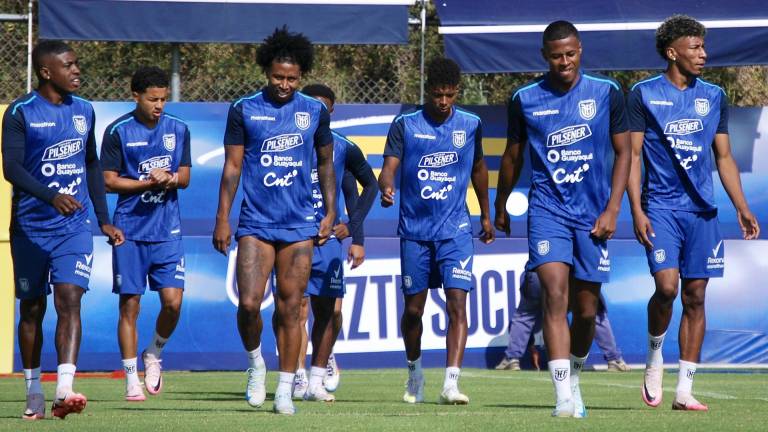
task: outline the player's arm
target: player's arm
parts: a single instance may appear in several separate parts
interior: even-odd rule
[[[591,234],[600,239],[611,239],[616,230],[616,223],[621,205],[621,201],[627,186],[631,163],[631,150],[624,97],[620,89],[611,87],[610,92],[610,127],[611,139],[614,152],[614,159],[611,182],[611,190],[608,202],[604,210],[595,222]]]
[[[331,234],[333,229],[333,225],[337,218],[336,191],[336,185],[335,172],[333,164],[333,137],[330,128],[330,115],[324,105],[321,109],[319,124],[314,136],[315,148],[317,160],[318,179],[326,211],[325,217],[321,220],[318,232],[317,242],[320,246],[327,241]]]
[[[177,171],[173,177],[169,188],[178,189],[186,189],[189,185],[191,177],[191,139],[189,130],[185,127],[184,141],[181,160]]]
[[[121,139],[118,131],[108,127],[105,131],[102,142],[100,158],[103,171],[103,180],[107,192],[125,194],[137,194],[157,188],[157,183],[149,179],[145,180],[137,180],[120,176],[124,164],[123,157]]]
[[[239,184],[244,154],[244,144],[246,139],[241,106],[233,105],[229,111],[224,139],[225,155],[225,160],[220,181],[218,205],[212,242],[215,249],[226,256],[231,242],[231,231],[229,220],[232,204]]]
[[[396,189],[394,183],[395,179],[395,175],[403,156],[404,148],[405,126],[402,118],[398,118],[392,124],[390,128],[385,146],[383,166],[378,178],[378,185],[381,193],[380,202],[382,207],[389,207],[394,204]]]
[[[630,170],[627,185],[627,194],[629,199],[633,221],[635,235],[638,241],[647,248],[653,248],[651,238],[655,236],[650,221],[642,208],[641,197],[642,169],[641,165],[646,125],[646,115],[640,90],[636,89],[630,92],[628,99],[627,110],[630,134]]]
[[[514,187],[517,183],[523,166],[523,152],[526,139],[526,127],[520,99],[519,97],[513,97],[510,101],[508,107],[508,124],[506,148],[501,158],[495,203],[495,228],[506,233],[507,237],[510,233],[510,225],[509,216],[506,210],[506,202]]]
[[[743,192],[738,167],[732,155],[730,142],[727,128],[728,112],[727,100],[723,95],[721,105],[721,112],[720,123],[714,139],[713,147],[718,173],[724,188],[733,204],[737,212],[737,219],[743,234],[744,240],[749,240],[758,238],[760,231],[759,225],[755,216],[750,210]]]
[[[354,206],[350,212],[349,229],[352,235],[352,243],[348,250],[348,262],[351,262],[351,268],[355,268],[362,264],[365,258],[363,225],[377,195],[377,182],[372,169],[359,147],[351,145],[346,152],[345,172],[350,173],[355,181],[351,182],[341,182],[346,202],[355,202]],[[355,184],[359,182],[363,187],[362,193],[357,198],[357,188]]]
[[[474,155],[471,176],[472,185],[478,200],[481,212],[480,219],[482,230],[480,234],[480,238],[483,243],[488,244],[494,241],[495,237],[495,230],[491,223],[488,190],[488,171],[483,152],[482,143],[482,127],[480,122],[475,132]]]
[[[108,242],[113,245],[118,246],[124,242],[125,238],[123,232],[118,228],[112,224],[109,217],[106,199],[106,193],[104,180],[96,146],[95,134],[93,128],[96,124],[95,119],[95,114],[93,114],[91,120],[91,128],[88,134],[85,147],[86,180],[88,188],[89,196],[93,205],[99,226],[103,234],[109,238]]]

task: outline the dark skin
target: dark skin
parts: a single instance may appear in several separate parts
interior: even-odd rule
[[[698,363],[706,327],[705,304],[705,295],[708,278],[682,278],[682,297],[683,313],[679,330],[679,347],[681,360]],[[733,157],[728,133],[717,133],[713,141],[712,146],[720,179],[737,212],[737,219],[745,241],[759,238],[760,228],[757,219],[750,210],[743,193],[738,168]],[[665,51],[668,65],[664,73],[669,82],[682,91],[686,90],[702,73],[707,57],[703,38],[694,36],[680,37],[670,44]],[[672,317],[673,305],[680,287],[681,276],[678,268],[667,268],[654,273],[655,292],[649,301],[647,309],[648,323],[648,333],[657,336],[666,333]],[[632,150],[631,171],[627,190],[631,205],[636,239],[649,250],[653,250],[653,226],[641,205],[641,156],[645,136],[644,132],[632,132],[630,137]]]
[[[544,263],[536,269],[542,284],[544,311],[544,322],[543,326],[545,341],[551,359],[568,359],[570,353],[582,357],[586,355],[592,342],[601,284],[572,278],[570,265],[560,262]],[[622,196],[627,184],[630,167],[629,132],[622,132],[610,136],[615,154],[611,184],[611,192],[606,207],[595,221],[590,234],[600,240],[610,239],[614,235]],[[581,43],[575,35],[563,39],[546,42],[542,50],[542,54],[549,67],[547,82],[554,89],[566,93],[576,86],[580,78]],[[508,198],[519,178],[523,163],[524,143],[508,141],[502,158],[497,189],[495,228],[510,235],[510,219],[505,207]],[[574,290],[574,306],[573,322],[569,331],[567,316],[570,287]]]
[[[80,301],[84,292],[82,287],[67,283],[55,283],[53,287],[55,309],[58,317],[55,338],[58,364],[69,363],[76,364],[81,340]],[[51,54],[41,58],[41,66],[37,73],[39,80],[38,92],[43,98],[56,105],[62,104],[67,96],[79,89],[81,82],[77,56],[74,52],[68,51],[57,55]],[[43,339],[42,324],[47,307],[47,299],[45,295],[33,299],[22,299],[19,306],[20,314],[18,327],[19,337],[19,344],[23,368],[28,369],[39,367]],[[55,196],[50,204],[62,215],[69,216],[83,208],[82,204],[72,196],[60,193]],[[99,227],[111,244],[118,245],[124,243],[124,236],[121,230],[110,224],[104,224]]]
[[[445,367],[461,367],[467,338],[466,291],[452,287],[446,287],[445,290],[448,319],[448,330],[446,340],[447,355]],[[421,337],[423,333],[422,317],[428,293],[428,289],[415,294],[404,296],[405,306],[401,321],[401,327],[408,360],[417,360],[421,355]],[[488,176],[486,162],[481,158],[473,164],[471,176],[472,183],[480,205],[482,231],[479,239],[487,245],[495,240],[495,233],[490,221],[489,201],[487,188],[488,184]],[[460,90],[458,85],[447,85],[428,87],[428,98],[424,108],[427,115],[436,123],[441,123],[447,120],[451,115]],[[386,208],[394,204],[395,191],[394,180],[401,159],[391,156],[387,156],[378,180],[381,193],[381,205]]]
[[[280,358],[280,371],[295,373],[299,355],[301,338],[300,321],[301,300],[308,281],[312,259],[312,240],[287,243],[265,241],[252,236],[243,236],[238,241],[237,276],[239,293],[238,328],[245,349],[250,352],[260,346],[263,323],[260,312],[267,280],[272,269],[276,269],[278,288],[275,293],[276,321],[275,331]],[[231,241],[231,228],[228,220],[233,200],[239,184],[244,156],[244,145],[225,145],[225,161],[220,184],[219,201],[213,237],[213,247],[226,257]],[[320,223],[318,234],[314,241],[322,245],[328,240],[336,217],[335,177],[333,167],[333,143],[317,143],[316,149],[320,187],[328,210],[326,215]],[[283,104],[291,100],[299,86],[302,72],[297,64],[275,60],[265,72],[268,82],[266,90],[268,97],[279,104]]]

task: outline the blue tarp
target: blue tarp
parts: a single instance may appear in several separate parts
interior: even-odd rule
[[[663,59],[655,52],[654,31],[664,19],[674,14],[685,13],[703,22],[708,28],[706,47],[709,55],[708,66],[768,64],[768,52],[764,48],[768,40],[768,11],[763,0],[744,0],[725,2],[717,0],[680,0],[673,2],[658,0],[571,1],[555,0],[540,2],[513,0],[443,0],[436,3],[441,23],[440,32],[444,37],[447,56],[457,61],[464,72],[478,73],[543,71],[547,68],[540,53],[542,32],[548,23],[558,20],[572,21],[580,30],[584,52],[581,63],[586,69],[601,70],[657,69],[664,66]]]
[[[408,40],[408,5],[414,2],[410,0],[315,0],[293,1],[248,0],[228,1],[224,0],[166,1],[127,0],[39,0],[40,37],[49,39],[171,42],[226,42],[237,43],[260,42],[276,28],[286,25],[292,30],[304,33],[315,43],[328,44],[405,44]]]

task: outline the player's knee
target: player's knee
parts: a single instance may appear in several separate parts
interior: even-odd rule
[[[404,309],[403,315],[403,319],[408,321],[421,320],[423,315],[424,310],[423,307],[415,306],[409,306]]]
[[[663,285],[657,286],[654,296],[658,302],[666,306],[671,306],[676,298],[678,293],[678,286],[671,284],[667,284]]]
[[[340,326],[342,325],[343,319],[342,311],[340,310],[334,310],[333,313],[332,318],[334,322],[335,325]]]
[[[573,312],[574,318],[579,320],[587,324],[594,324],[596,320],[596,309],[584,309]]]
[[[240,298],[238,308],[241,311],[250,314],[256,314],[260,313],[261,303],[260,298]]]
[[[687,310],[703,310],[705,305],[705,296],[703,290],[701,292],[687,293],[683,296],[682,301],[683,306]]]
[[[165,315],[169,317],[177,318],[180,316],[181,306],[181,300],[167,302],[162,305],[162,310],[161,312]]]

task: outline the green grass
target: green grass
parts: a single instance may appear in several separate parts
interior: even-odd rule
[[[23,380],[19,377],[0,378],[0,431],[46,430],[71,431],[204,431],[341,430],[386,430],[431,432],[444,430],[565,431],[594,430],[616,431],[639,430],[651,432],[673,430],[677,432],[750,430],[768,431],[768,374],[698,373],[695,390],[698,397],[710,406],[709,413],[677,412],[670,410],[676,377],[673,373],[666,373],[664,401],[658,409],[645,407],[640,397],[641,372],[622,373],[584,372],[582,379],[582,391],[589,411],[586,420],[549,418],[553,400],[553,390],[547,373],[496,371],[464,369],[460,383],[462,390],[472,399],[469,406],[441,406],[436,404],[444,373],[442,369],[427,369],[426,403],[417,405],[400,403],[406,371],[390,370],[344,370],[336,403],[297,402],[298,413],[293,418],[271,414],[271,393],[262,409],[251,409],[243,399],[244,373],[218,372],[194,373],[184,372],[166,373],[164,393],[141,403],[129,403],[122,400],[124,387],[123,380],[89,378],[76,380],[76,389],[88,396],[89,405],[82,415],[70,415],[65,421],[48,420],[31,423],[18,419],[24,407]],[[54,394],[53,383],[43,383],[48,399]],[[268,375],[268,389],[275,389],[276,374]]]

